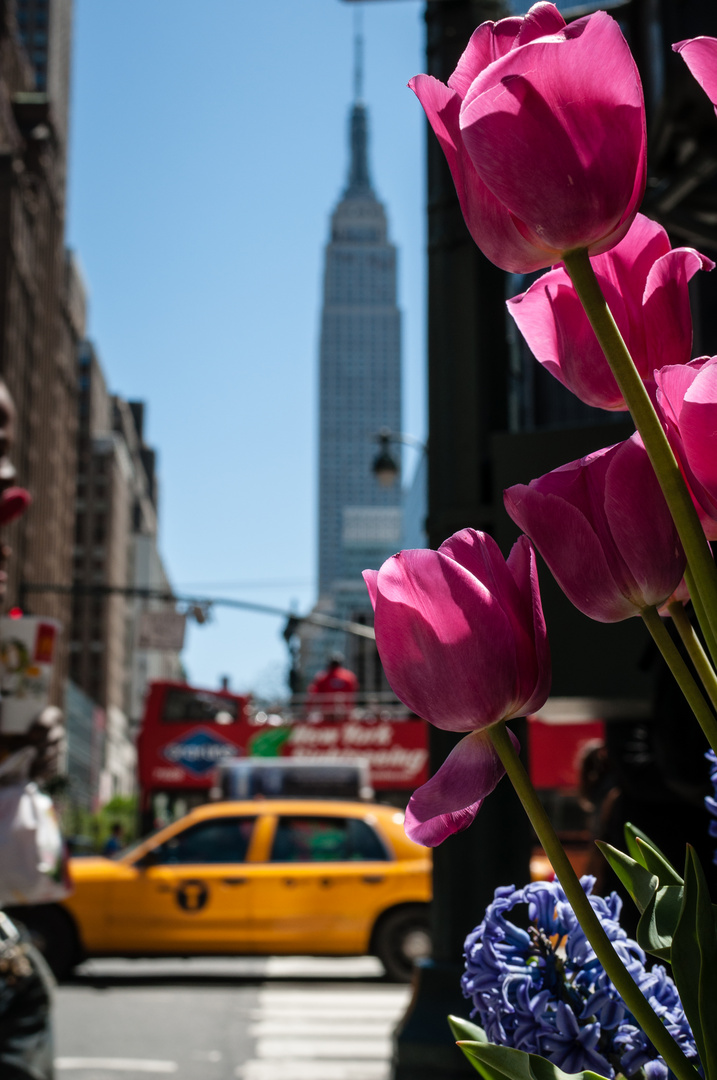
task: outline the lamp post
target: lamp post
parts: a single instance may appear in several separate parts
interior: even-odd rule
[[[427,444],[413,436],[402,433],[396,433],[387,428],[382,428],[374,437],[379,445],[379,450],[372,463],[372,472],[382,487],[391,488],[398,478],[400,473],[400,467],[390,449],[391,444],[397,443],[407,445],[427,453]]]

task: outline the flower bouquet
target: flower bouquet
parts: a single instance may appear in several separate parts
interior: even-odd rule
[[[539,362],[584,402],[603,409],[630,412],[637,428],[633,437],[504,492],[506,510],[524,532],[505,561],[492,537],[467,528],[433,550],[404,551],[364,575],[374,609],[377,646],[390,684],[405,705],[439,728],[465,733],[436,774],[409,800],[405,826],[411,838],[432,847],[470,824],[499,779],[508,774],[557,875],[556,882],[500,888],[466,945],[465,995],[471,1000],[473,1022],[450,1018],[460,1047],[486,1080],[560,1080],[565,1074],[717,1080],[717,920],[700,862],[689,846],[684,867],[674,868],[647,835],[628,825],[625,852],[604,843],[600,848],[640,911],[635,941],[619,926],[620,900],[593,896],[591,878],[578,879],[521,764],[508,721],[540,709],[550,692],[550,659],[533,543],[572,603],[588,617],[608,623],[639,615],[666,660],[713,751],[717,752],[717,574],[708,540],[717,539],[717,357],[692,359],[688,280],[714,263],[692,248],[672,248],[663,228],[638,213],[646,183],[646,131],[643,97],[637,68],[616,22],[603,11],[566,24],[554,4],[538,2],[526,15],[482,24],[474,33],[447,85],[422,74],[411,82],[447,158],[468,230],[486,256],[507,272],[547,271],[507,308]],[[674,45],[711,100],[717,104],[717,39],[699,38]],[[692,601],[703,635],[698,638],[683,606]],[[664,625],[671,617],[689,662]]]

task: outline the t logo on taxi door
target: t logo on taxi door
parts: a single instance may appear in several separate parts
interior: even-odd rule
[[[209,893],[205,884],[198,880],[187,880],[180,883],[176,892],[176,897],[178,905],[185,911],[194,912],[201,910],[207,902]]]

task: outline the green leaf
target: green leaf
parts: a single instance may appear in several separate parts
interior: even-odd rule
[[[673,936],[671,955],[672,970],[686,1015],[692,1029],[700,1058],[707,1078],[717,1076],[717,934],[712,906],[704,873],[693,848],[688,845],[683,900],[679,921]]]
[[[649,842],[637,835],[636,842],[643,858],[640,860],[647,869],[658,877],[660,886],[682,886],[683,880],[662,853]]]
[[[600,1075],[590,1071],[584,1071],[577,1074],[569,1074],[562,1071],[550,1062],[538,1055],[526,1053],[515,1049],[479,1041],[458,1042],[459,1045],[468,1059],[477,1071],[487,1080],[579,1080],[601,1080]]]
[[[654,852],[670,870],[677,880],[675,882],[665,881],[661,884],[682,884],[681,879],[664,854],[644,832],[636,826],[629,822],[624,825],[624,833],[629,854],[642,865],[648,868],[645,860],[644,849],[638,844],[639,840]]]
[[[632,897],[641,913],[645,912],[652,900],[658,888],[659,882],[657,876],[639,862],[615,848],[611,845],[601,841],[597,841],[597,846]]]
[[[643,949],[662,960],[670,961],[673,935],[679,921],[684,890],[682,885],[663,886],[655,892],[650,902],[640,918],[637,929],[637,942]]]
[[[488,1043],[488,1039],[484,1030],[477,1025],[468,1020],[452,1015],[448,1015],[448,1021],[456,1040],[468,1040],[483,1043]]]

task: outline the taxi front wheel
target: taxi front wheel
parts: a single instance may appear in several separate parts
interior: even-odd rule
[[[410,982],[414,965],[418,960],[431,957],[431,942],[429,916],[427,910],[419,906],[396,909],[384,916],[376,928],[374,951],[383,964],[389,979],[400,982]]]

